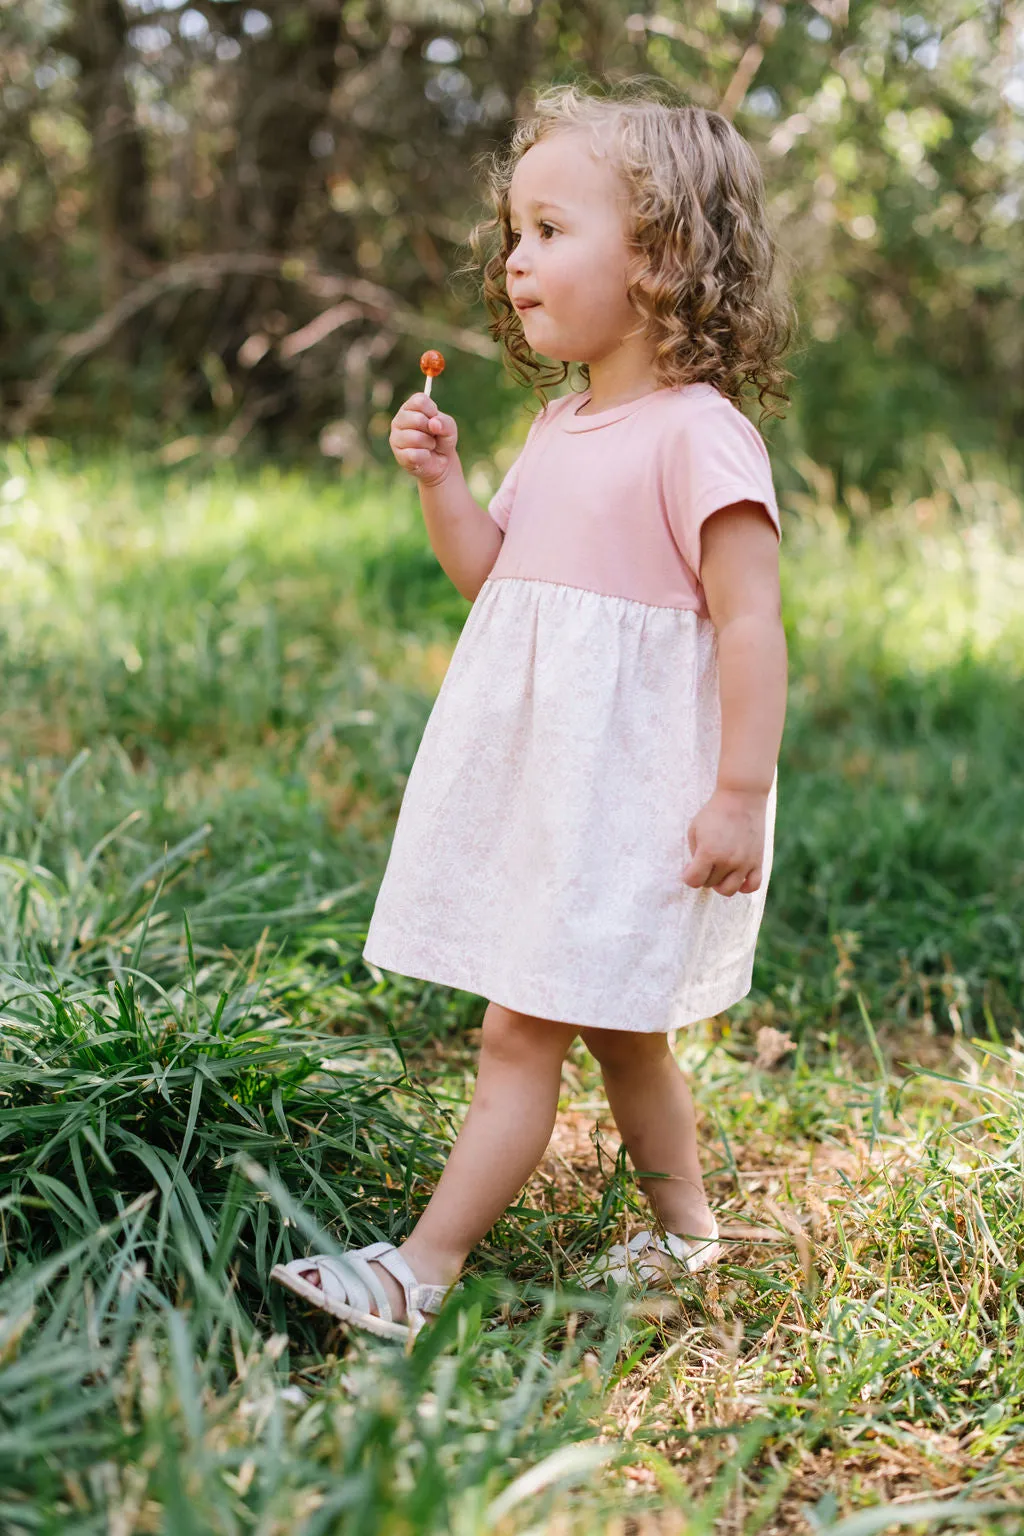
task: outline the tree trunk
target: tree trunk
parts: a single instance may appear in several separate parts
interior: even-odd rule
[[[120,0],[77,0],[61,43],[81,66],[77,98],[92,141],[93,192],[99,253],[101,298],[104,308],[113,307],[128,286],[146,276],[161,253],[150,219],[148,175],[143,146],[125,73],[128,56],[128,24]]]

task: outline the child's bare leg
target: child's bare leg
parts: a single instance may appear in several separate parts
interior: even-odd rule
[[[456,1279],[472,1247],[485,1235],[527,1182],[549,1143],[556,1116],[562,1064],[578,1030],[573,1026],[518,1013],[491,1002],[485,1011],[476,1084],[469,1109],[429,1203],[399,1251],[421,1283],[449,1285]],[[405,1317],[404,1295],[397,1281],[375,1261],[371,1262],[388,1295],[396,1321]],[[315,1266],[305,1272],[314,1284],[319,1283]]]
[[[704,1190],[699,1157],[693,1101],[688,1087],[668,1045],[667,1035],[603,1029],[583,1029],[578,1032],[600,1064],[609,1105],[634,1169],[669,1174],[670,1178],[642,1178],[638,1181],[667,1231],[684,1236],[704,1237],[711,1233],[713,1219]]]

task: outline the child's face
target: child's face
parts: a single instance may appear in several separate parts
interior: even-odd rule
[[[556,361],[595,362],[620,348],[628,333],[642,331],[642,319],[628,302],[626,284],[629,261],[626,196],[621,180],[609,162],[593,156],[584,135],[565,130],[532,146],[517,164],[510,187],[511,221],[515,244],[506,261],[506,285],[532,349]],[[534,300],[538,307],[519,307]]]

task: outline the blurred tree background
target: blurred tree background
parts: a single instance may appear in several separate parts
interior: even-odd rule
[[[460,273],[468,230],[485,213],[479,157],[505,141],[532,85],[571,78],[611,82],[640,74],[662,78],[686,100],[726,112],[753,144],[763,164],[786,270],[801,317],[782,458],[802,453],[832,473],[838,500],[883,502],[898,484],[925,494],[943,439],[1020,467],[1024,346],[1021,186],[1024,175],[1024,6],[1011,0],[924,0],[905,4],[699,0],[634,14],[622,0],[294,0],[258,7],[244,0],[6,0],[0,7],[0,277],[3,289],[0,382],[5,434],[135,442],[173,463],[204,449],[228,457],[241,448],[334,457],[347,472],[386,460],[390,414],[419,381],[418,354],[429,344],[449,353],[444,403],[490,443],[513,411],[517,388],[502,372],[475,281]]]

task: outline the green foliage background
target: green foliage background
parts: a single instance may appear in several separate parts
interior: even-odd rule
[[[928,489],[927,436],[951,435],[963,451],[993,450],[1020,470],[1023,270],[1018,242],[1024,155],[1024,65],[1020,3],[931,0],[903,9],[862,0],[773,5],[729,0],[634,13],[626,0],[394,0],[346,5],[301,0],[265,9],[232,0],[27,0],[0,9],[0,226],[6,327],[0,349],[0,389],[12,430],[42,429],[76,439],[119,436],[186,457],[200,446],[229,457],[253,439],[279,452],[335,455],[350,472],[372,458],[387,462],[387,426],[396,403],[417,385],[419,351],[433,340],[449,353],[444,399],[485,454],[514,410],[516,389],[503,390],[474,281],[451,276],[467,257],[466,232],[483,213],[480,157],[504,142],[533,85],[574,78],[597,89],[640,74],[674,98],[726,111],[759,153],[802,327],[794,357],[793,410],[771,440],[782,471],[799,451],[833,473],[841,503],[857,487],[883,506],[899,481]],[[286,340],[340,301],[352,305],[345,322],[294,354]],[[120,313],[74,360],[61,351],[62,341]]]

